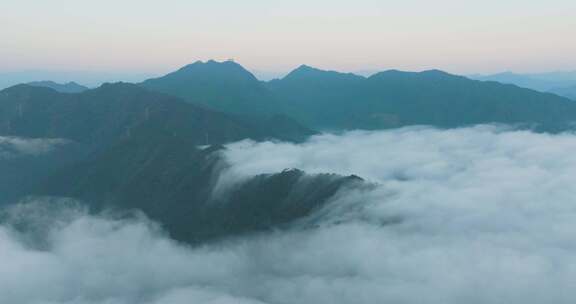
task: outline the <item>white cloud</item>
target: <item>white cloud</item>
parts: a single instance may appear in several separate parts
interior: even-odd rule
[[[44,154],[49,152],[61,145],[65,144],[69,141],[62,139],[38,138],[30,138],[12,137],[0,136],[0,159],[5,159],[20,156],[34,156]]]
[[[576,299],[573,285],[576,280],[576,186],[576,136],[570,134],[550,135],[519,131],[508,131],[486,126],[444,131],[422,128],[414,128],[377,132],[351,132],[340,136],[322,135],[302,144],[242,142],[230,145],[225,155],[231,166],[228,173],[235,178],[293,167],[313,172],[331,172],[360,175],[380,184],[376,189],[342,191],[332,203],[314,216],[323,219],[319,228],[303,230],[296,225],[291,229],[193,248],[172,242],[145,220],[115,220],[78,213],[57,225],[48,225],[47,244],[42,250],[27,246],[26,238],[5,224],[0,231],[0,261],[10,261],[0,264],[0,303],[21,303],[349,303],[573,303]],[[360,206],[352,213],[344,207],[352,204]]]

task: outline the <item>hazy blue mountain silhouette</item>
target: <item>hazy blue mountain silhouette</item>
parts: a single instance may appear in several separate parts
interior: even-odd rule
[[[555,94],[569,98],[576,101],[576,85],[572,86],[566,87],[551,89],[553,90],[549,91]]]
[[[247,121],[185,102],[178,98],[144,89],[134,84],[117,83],[109,84],[78,94],[63,94],[47,88],[19,85],[0,91],[0,134],[36,138],[64,138],[84,143],[99,144],[115,141],[122,137],[129,136],[135,129],[144,128],[152,130],[163,130],[168,134],[180,134],[191,137],[199,144],[218,144],[246,138],[258,139],[273,138],[287,140],[299,140],[313,132],[305,128],[291,125],[285,121],[276,128],[274,120],[253,122]],[[288,133],[293,134],[294,138],[290,136],[282,136],[281,126],[289,127]],[[304,133],[295,134],[299,130]],[[261,128],[264,123],[267,128]]]
[[[228,113],[246,115],[260,115],[275,114],[279,112],[273,96],[255,76],[238,64],[232,61],[218,62],[212,60],[205,62],[199,61],[185,66],[178,70],[161,77],[147,80],[141,83],[143,87],[180,97],[190,102],[203,105],[213,109]]]
[[[78,84],[75,82],[70,82],[62,84],[51,81],[33,81],[35,82],[31,82],[27,83],[27,85],[34,86],[50,88],[62,93],[80,93],[89,89],[89,88]]]
[[[199,104],[227,113],[239,115],[249,120],[275,113],[280,113],[286,116],[283,120],[295,120],[314,129],[331,130],[366,129],[377,129],[424,124],[442,127],[455,127],[483,123],[501,123],[534,126],[541,130],[552,131],[563,130],[569,127],[576,116],[574,105],[567,104],[568,99],[535,91],[495,82],[477,81],[436,70],[417,73],[392,70],[378,73],[368,77],[317,69],[303,64],[283,78],[264,83],[259,81],[243,67],[233,61],[221,62],[209,61],[193,63],[165,76],[145,81],[142,86],[184,98],[192,103]]]
[[[282,104],[286,114],[316,129],[340,130],[345,129],[378,129],[423,124],[441,127],[455,127],[474,124],[497,123],[536,125],[543,130],[553,131],[567,128],[576,119],[576,105],[561,97],[501,83],[477,81],[436,70],[425,71],[420,73],[391,70],[378,73],[366,78],[354,75],[316,69],[306,66],[301,66],[282,79],[269,82],[268,87]]]
[[[576,86],[576,72],[557,72],[528,74],[520,74],[509,72],[505,72],[491,75],[470,75],[469,77],[476,80],[495,81],[506,84],[513,84],[525,88],[527,88],[543,92],[548,92],[569,98],[574,99],[574,92],[572,88]]]

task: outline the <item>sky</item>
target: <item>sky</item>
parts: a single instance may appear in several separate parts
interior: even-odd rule
[[[197,60],[214,59],[218,60],[233,59],[257,74],[268,75],[284,73],[301,64],[342,71],[368,72],[387,69],[422,70],[436,68],[459,74],[490,73],[510,70],[518,72],[539,72],[576,69],[576,0],[488,0],[480,1],[458,0],[394,0],[301,0],[281,1],[259,0],[238,1],[224,0],[201,1],[191,0],[101,0],[97,1],[59,0],[53,1],[31,0],[2,0],[0,7],[0,73],[33,70],[61,70],[127,72],[138,74],[160,74]]]

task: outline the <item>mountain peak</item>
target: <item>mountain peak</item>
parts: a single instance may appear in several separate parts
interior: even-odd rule
[[[422,74],[435,75],[452,75],[446,72],[438,69],[429,69],[431,70],[426,70],[421,72]]]
[[[141,83],[143,87],[182,98],[187,101],[198,104],[220,111],[234,114],[273,113],[277,112],[272,103],[273,98],[270,93],[256,77],[239,64],[231,60],[219,62],[214,60],[205,61],[198,61],[185,66],[174,72],[161,77],[147,80]]]
[[[368,78],[373,79],[402,79],[411,78],[440,79],[452,79],[461,78],[463,77],[455,75],[436,69],[427,70],[420,72],[413,72],[391,69],[374,74]]]
[[[361,79],[365,78],[351,73],[344,73],[333,71],[323,70],[309,66],[309,65],[302,64],[297,68],[292,71],[282,79],[288,80],[293,79],[306,79],[322,77],[339,78],[355,78]]]
[[[301,65],[289,73],[287,76],[290,75],[295,75],[308,74],[313,73],[318,74],[328,72],[323,70],[312,67],[308,65],[303,64]]]
[[[207,62],[199,61],[186,65],[175,71],[163,76],[146,80],[142,84],[145,86],[149,86],[153,87],[160,82],[177,82],[182,83],[199,82],[232,82],[251,83],[253,84],[259,82],[256,77],[242,66],[232,60],[222,61],[208,60]]]
[[[28,85],[36,87],[41,87],[50,88],[62,93],[79,93],[88,90],[88,88],[77,83],[72,81],[65,83],[59,83],[52,81],[46,80],[48,81],[36,81],[27,83]]]
[[[423,71],[419,73],[420,75],[425,76],[439,78],[461,78],[461,76],[456,75],[437,69],[433,69],[429,70]]]
[[[253,75],[248,71],[244,67],[232,60],[221,61],[211,60],[205,61],[198,60],[193,63],[186,65],[176,71],[166,76],[177,73],[191,73],[212,71],[229,72],[241,72],[246,74]]]
[[[323,71],[321,70],[308,65],[304,64],[303,64],[294,70],[297,71]]]

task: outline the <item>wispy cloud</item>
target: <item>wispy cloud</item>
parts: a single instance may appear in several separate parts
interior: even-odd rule
[[[69,141],[62,139],[29,138],[0,136],[0,160],[20,156],[31,156],[40,155],[51,151],[59,146],[67,143]]]

